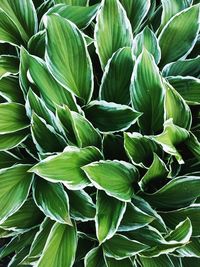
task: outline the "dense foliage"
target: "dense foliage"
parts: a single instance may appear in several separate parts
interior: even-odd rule
[[[199,0],[99,0],[0,0],[0,183],[0,258],[2,266],[71,267],[179,267],[200,266],[200,95],[200,47],[199,30],[200,26]]]

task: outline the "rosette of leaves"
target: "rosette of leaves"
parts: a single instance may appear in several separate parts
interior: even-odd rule
[[[156,0],[104,0],[100,1],[74,0],[0,0],[0,7],[0,202],[0,259],[3,266],[72,267],[103,267],[130,266],[159,267],[200,266],[200,261],[200,203],[200,108],[199,1]]]

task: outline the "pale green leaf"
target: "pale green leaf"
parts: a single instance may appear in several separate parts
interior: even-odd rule
[[[61,3],[63,3],[76,6],[83,6],[87,5],[88,0],[54,0],[56,4]]]
[[[13,133],[4,134],[0,134],[0,151],[3,151],[11,149],[17,146],[26,140],[28,136],[29,132],[28,128],[23,130],[17,131]]]

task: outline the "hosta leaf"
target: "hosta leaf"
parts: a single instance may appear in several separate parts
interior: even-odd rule
[[[192,236],[200,236],[199,221],[200,204],[194,204],[190,206],[189,207],[167,212],[164,212],[160,213],[166,224],[166,225],[172,229],[173,228],[179,223],[187,218],[189,218],[192,224],[193,230]]]
[[[11,153],[6,151],[1,151],[0,154],[0,169],[5,168],[11,167],[12,165],[16,164],[16,163],[19,159],[18,157]]]
[[[173,123],[180,127],[185,128],[189,130],[191,126],[192,120],[192,115],[189,107],[181,96],[169,83],[165,83],[166,92],[165,99],[165,120],[167,120],[171,118],[173,119]]]
[[[28,118],[26,117],[25,108],[23,105],[15,103],[2,103],[4,104],[0,104],[0,134],[6,134],[16,132],[23,129],[27,128],[29,125]],[[9,117],[9,121],[8,119]]]
[[[4,134],[0,134],[0,151],[8,150],[13,148],[17,146],[24,141],[25,141],[28,136],[29,132],[30,131],[26,129],[24,130],[17,131],[13,133]]]
[[[198,267],[200,263],[200,259],[199,258],[191,257],[184,257],[182,260],[182,266],[185,267],[193,265],[191,266],[195,267]]]
[[[46,65],[44,61],[38,57],[32,56],[29,54],[23,49],[21,51],[22,58],[23,57],[27,58],[28,64],[27,70],[30,75],[29,80],[31,77],[31,82],[36,85],[42,97],[51,109],[55,110],[56,103],[58,105],[60,105],[65,104],[71,108],[69,109],[76,110],[77,110],[77,108],[75,100],[72,94],[69,92],[58,83],[56,82],[48,70]],[[29,87],[25,89],[28,91]],[[26,73],[23,74],[26,75]]]
[[[147,136],[144,136],[138,133],[124,133],[124,146],[127,154],[133,163],[133,164],[138,165],[142,167],[148,168],[152,163],[154,155],[153,153],[156,152],[160,153],[159,152],[160,149],[156,142],[151,139]],[[140,153],[137,152],[140,151]]]
[[[148,27],[144,27],[146,28],[134,38],[133,49],[133,53],[137,58],[142,52],[143,48],[144,48],[151,53],[154,57],[156,63],[158,63],[160,61],[161,55],[160,47],[159,46],[158,41],[155,34]]]
[[[33,4],[32,0],[14,0],[16,1],[10,0],[2,0],[0,3],[0,8],[2,8],[8,16],[12,19],[19,31],[21,36],[25,43],[26,42],[27,42],[30,37],[37,31],[37,16],[35,8]]]
[[[122,136],[113,134],[106,134],[108,135],[104,135],[103,142],[103,153],[106,160],[108,159],[112,160],[114,159],[121,160],[125,160],[126,162],[127,158],[126,153],[124,147],[124,140]]]
[[[135,65],[132,77],[131,87],[130,87],[132,106],[138,111],[143,113],[138,122],[142,130],[146,134],[151,134],[155,132],[160,131],[162,127],[164,119],[164,90],[162,81],[159,72],[153,57],[145,48],[142,53],[138,58]]]
[[[63,3],[76,6],[83,6],[87,5],[88,0],[54,0],[56,4],[57,3]]]
[[[123,216],[123,218],[118,229],[118,231],[129,231],[141,228],[150,223],[154,220],[154,217],[151,216],[141,210],[135,206],[131,203],[127,203],[126,211],[125,212]]]
[[[161,24],[159,28],[159,31],[161,31],[165,25],[166,25],[171,18],[179,12],[189,7],[192,1],[190,0],[185,0],[181,1],[177,0],[161,0],[162,4],[162,9],[163,9],[162,13]]]
[[[63,186],[59,184],[54,184],[37,177],[34,182],[33,187],[33,196],[36,203],[40,210],[48,217],[60,223],[65,223],[71,225],[71,222],[69,214],[69,201],[67,193],[64,190]]]
[[[188,76],[184,77],[180,76],[177,76],[173,77],[169,77],[168,80],[170,84],[174,87],[183,98],[185,100],[189,103],[188,104],[194,105],[197,104],[197,105],[200,104],[200,79],[195,78]]]
[[[167,210],[181,208],[192,203],[196,198],[200,196],[200,193],[198,189],[200,182],[200,178],[195,176],[181,176],[183,177],[178,177],[170,181],[164,186],[160,189],[154,193],[152,194],[142,193],[142,197],[155,207],[162,210],[166,209]]]
[[[80,98],[86,103],[90,100],[93,90],[93,77],[91,61],[87,50],[86,45],[84,38],[82,34],[74,24],[67,20],[57,15],[52,14],[52,15],[46,17],[45,25],[47,33],[46,40],[46,50],[45,57],[47,64],[47,66],[51,73],[58,82],[68,90],[76,95]]]
[[[133,0],[132,1],[126,0],[120,0],[120,1],[124,7],[127,13],[127,15],[131,23],[133,32],[135,32],[138,28],[147,14],[148,11],[150,7],[150,0],[139,0],[141,1]]]
[[[159,42],[161,50],[162,57],[161,58],[161,65],[163,66],[168,63],[187,56],[190,52],[194,46],[196,41],[199,30],[199,6],[195,5],[182,11],[178,13],[170,20],[168,22],[163,29],[159,36]],[[182,42],[183,38],[186,41]],[[187,24],[184,22],[187,21]],[[173,37],[176,36],[176,38]]]
[[[115,258],[116,259],[122,259],[127,258],[131,256],[133,256],[144,250],[148,248],[148,246],[137,241],[133,240],[130,239],[124,236],[117,234],[115,236],[103,243],[103,249],[106,256]]]
[[[200,160],[200,143],[195,135],[190,132],[190,134],[189,138],[185,141],[185,145],[186,145],[188,150],[194,155],[197,160]]]
[[[128,259],[119,260],[113,259],[115,258],[106,257],[106,262],[108,267],[123,267],[121,266],[126,267],[133,267],[133,263],[132,263],[131,259],[127,258]]]
[[[29,39],[28,46],[28,50],[30,53],[31,54],[35,55],[41,58],[43,58],[45,53],[45,30],[38,32]]]
[[[176,75],[185,76],[193,76],[195,77],[199,75],[200,73],[200,56],[197,56],[196,58],[181,60],[176,61],[168,64],[163,68],[162,73],[165,77],[170,76],[178,76]]]
[[[28,173],[27,172],[30,167],[30,165],[16,165],[14,166],[6,169],[2,169],[0,172],[0,198],[1,202],[0,211],[0,222],[3,223],[4,221],[21,207],[25,201],[28,195],[31,183],[32,183],[32,174]]]
[[[164,180],[167,176],[169,171],[168,170],[164,162],[154,153],[154,158],[152,163],[148,170],[142,178],[139,183],[140,186],[143,191],[145,191],[152,188],[156,182],[162,181],[162,179]]]
[[[17,57],[8,55],[1,55],[0,58],[0,78],[2,78],[10,75],[11,74],[15,75],[18,74],[19,68],[19,61]]]
[[[128,47],[124,47],[115,52],[109,60],[105,68],[101,83],[100,90],[99,95],[100,93],[100,99],[120,104],[129,104],[130,102],[130,97],[129,90],[132,72],[133,71],[134,61],[131,50],[132,49]]]
[[[77,237],[76,228],[68,225],[64,224],[55,223],[51,230],[46,243],[41,257],[39,261],[36,265],[38,267],[47,267],[45,266],[54,267],[63,267],[67,266],[72,267],[75,259],[75,256],[77,244]]]
[[[31,129],[32,137],[38,151],[42,153],[49,152],[57,152],[61,151],[65,148],[66,144],[66,142],[63,137],[56,133],[53,127],[47,124],[44,119],[40,118],[39,116],[34,113],[32,117],[32,122]]]
[[[104,259],[104,255],[103,255],[101,247],[96,247],[89,251],[84,260],[84,266],[87,267],[105,267],[107,266]]]
[[[97,23],[95,27],[95,44],[97,52],[99,56],[102,68],[104,68],[108,61],[111,57],[113,53],[117,51],[120,48],[127,47],[131,47],[132,45],[133,38],[131,26],[124,9],[118,0],[103,0],[101,9],[97,17]],[[106,39],[106,44],[105,42]]]
[[[148,267],[164,267],[162,266],[169,267],[175,267],[173,263],[168,255],[161,255],[157,257],[149,257],[151,258],[144,257],[140,257],[140,260],[143,266]]]
[[[102,132],[115,132],[124,130],[128,128],[133,124],[135,123],[137,119],[141,114],[128,106],[124,105],[117,104],[112,102],[100,101],[92,101],[89,105],[85,107],[84,111],[87,119],[92,122],[92,124]]]
[[[116,198],[123,201],[130,201],[130,200],[134,193],[134,189],[133,184],[137,181],[138,177],[138,171],[134,166],[129,163],[122,161],[116,161],[118,160],[112,161],[109,160],[105,161],[101,161],[92,163],[87,165],[81,168],[84,170],[88,177],[94,185],[96,187],[101,190],[104,190],[107,194]],[[109,179],[107,178],[109,172]]]
[[[199,238],[191,238],[189,243],[184,246],[185,247],[179,248],[177,251],[179,256],[180,255],[182,257],[198,257],[199,259],[200,255],[200,243]]]
[[[86,28],[92,21],[96,15],[97,12],[99,8],[99,6],[98,4],[90,6],[74,6],[63,4],[58,4],[60,5],[56,5],[50,9],[49,10],[47,13],[47,15],[53,14],[54,13],[58,14],[62,17],[69,20],[75,24],[80,28]]]
[[[67,193],[69,197],[69,200],[71,217],[76,220],[84,221],[93,220],[95,216],[96,208],[95,204],[93,202],[91,197],[83,190],[79,190],[71,191],[73,190],[68,190]]]
[[[76,190],[83,188],[90,183],[84,172],[81,168],[79,168],[96,160],[101,160],[102,156],[99,150],[94,147],[88,147],[80,149],[75,147],[68,146],[65,151],[54,156],[50,156],[36,164],[30,171],[35,173],[51,182],[63,182],[69,189]]]
[[[12,102],[23,103],[23,97],[22,92],[20,88],[18,78],[14,76],[9,76],[0,79],[0,95],[4,97],[8,102]]]
[[[160,144],[165,152],[170,154],[176,157],[176,158],[179,163],[179,164],[183,164],[184,162],[181,155],[178,151],[176,147],[177,145],[186,140],[189,136],[189,132],[185,129],[175,125],[174,123],[173,125],[173,119],[168,119],[170,120],[165,121],[164,126],[164,131],[159,135],[153,137],[153,141],[154,140],[159,144]]]
[[[0,18],[1,16],[0,25],[0,43],[9,43],[13,45],[20,46],[21,43],[23,43],[23,41],[21,38],[19,31],[17,27],[11,18],[1,9],[0,10]]]
[[[19,210],[9,217],[8,218],[7,220],[0,225],[3,229],[12,230],[16,232],[24,230],[27,230],[35,226],[36,225],[40,224],[43,217],[42,215],[43,215],[35,204],[32,198],[30,198],[25,201],[25,202],[21,207]]]
[[[98,239],[100,243],[102,243],[106,240],[111,238],[116,232],[123,217],[124,213],[126,209],[126,203],[118,200],[105,194],[103,191],[98,191],[97,194],[97,199],[96,203],[97,207],[96,218],[96,230]]]

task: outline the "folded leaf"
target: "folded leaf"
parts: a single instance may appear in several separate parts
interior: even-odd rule
[[[196,198],[200,196],[200,191],[199,193],[198,187],[200,183],[200,178],[196,176],[183,176],[181,177],[177,177],[170,181],[164,186],[160,189],[154,193],[152,194],[142,193],[142,197],[155,207],[161,210],[168,210],[180,208],[184,207],[191,204]]]
[[[37,31],[37,16],[35,8],[33,4],[32,0],[14,0],[16,1],[10,0],[2,0],[0,3],[0,8],[2,8],[5,12],[12,20],[15,24],[19,31],[22,38],[24,42],[27,42],[30,37]]]
[[[32,166],[28,165],[15,165],[12,167],[0,170],[0,199],[1,203],[0,210],[0,223],[3,223],[5,220],[19,209],[27,199],[32,181],[32,174],[28,173],[27,174],[28,169]]]
[[[68,146],[63,152],[58,154],[54,156],[50,156],[45,159],[41,161],[30,169],[30,171],[35,173],[47,180],[54,183],[59,182],[63,182],[66,187],[70,189],[75,190],[81,189],[88,185],[90,182],[81,167],[92,162],[96,160],[101,160],[102,156],[99,150],[94,147],[88,147],[80,149],[75,147]]]
[[[44,58],[45,50],[45,30],[38,32],[29,39],[28,45],[28,49],[29,53],[39,57],[42,58]]]
[[[97,128],[102,132],[113,132],[122,131],[128,128],[133,124],[135,123],[137,119],[141,114],[128,106],[104,101],[92,101],[89,105],[85,107],[84,111],[87,119],[92,122],[92,123],[96,129]]]
[[[94,162],[81,168],[84,170],[88,177],[94,185],[96,187],[101,190],[104,190],[107,194],[116,198],[123,201],[130,201],[130,200],[134,193],[134,189],[133,184],[137,181],[138,177],[138,171],[134,166],[127,162],[114,160],[115,161],[106,160],[108,161],[104,161]]]
[[[132,106],[138,111],[144,114],[139,118],[138,123],[140,127],[145,134],[151,134],[159,131],[162,129],[164,118],[164,89],[160,74],[158,68],[155,63],[153,56],[144,48],[142,54],[138,58],[135,64],[134,70],[132,76],[132,80],[130,88]]]
[[[170,63],[165,66],[162,71],[163,76],[167,77],[168,76],[179,76],[177,75],[184,76],[193,76],[195,77],[199,75],[200,71],[200,56],[197,56],[196,58],[181,60],[179,60],[175,62]]]
[[[135,38],[134,37],[133,49],[133,53],[137,58],[142,52],[143,48],[144,48],[153,55],[154,58],[156,63],[157,63],[160,61],[161,55],[160,47],[159,46],[158,41],[155,34],[147,27],[145,27],[145,28],[141,33],[137,34]]]
[[[188,76],[184,77],[180,76],[174,76],[168,78],[169,83],[174,87],[183,98],[188,104],[193,105],[199,105],[200,103],[200,79],[195,78]]]
[[[192,50],[195,44],[199,30],[199,5],[194,5],[178,13],[170,20],[168,22],[165,26],[161,32],[159,36],[159,43],[161,50],[162,57],[161,58],[161,65],[163,66],[170,62],[174,61],[182,57],[186,57]],[[182,40],[186,40],[183,43]],[[187,24],[184,23],[187,21]],[[173,37],[176,36],[176,38]]]
[[[131,48],[127,47],[125,47],[118,50],[112,56],[109,60],[105,68],[101,83],[99,95],[101,100],[105,100],[109,102],[112,102],[120,104],[129,104],[130,102],[130,95],[129,90],[132,72],[133,71],[134,61],[131,50]]]
[[[23,130],[17,131],[13,133],[4,134],[0,134],[0,151],[3,151],[11,149],[15,147],[16,147],[27,139],[29,132],[28,128]]]
[[[17,57],[8,55],[1,55],[0,58],[0,78],[2,78],[10,75],[11,74],[15,75],[18,74],[19,68],[19,61]]]
[[[82,34],[74,24],[67,20],[57,15],[53,14],[46,17],[45,25],[47,33],[46,38],[46,48],[45,59],[47,63],[47,66],[54,78],[63,86],[68,90],[73,93],[80,98],[86,103],[90,101],[93,90],[93,74],[91,62],[86,46],[84,38]]]
[[[18,78],[10,75],[11,76],[1,78],[0,81],[0,95],[4,97],[8,102],[12,102],[23,103],[24,101],[22,92],[20,88]],[[13,60],[12,63],[13,65]]]
[[[103,253],[101,247],[97,247],[95,248],[94,248],[88,252],[84,260],[84,266],[87,267],[104,267],[108,266],[106,265]]]
[[[97,201],[96,206],[97,204],[96,221],[96,230],[98,239],[100,243],[102,243],[106,241],[104,240],[110,239],[116,232],[123,217],[126,207],[126,203],[118,200],[105,194],[103,191],[98,191],[97,194]]]
[[[46,243],[41,257],[36,265],[38,267],[47,267],[45,266],[54,267],[63,267],[67,266],[72,267],[75,260],[75,256],[77,244],[77,237],[76,228],[68,225],[64,224],[55,223],[51,230]]]
[[[29,122],[27,116],[26,118],[25,108],[23,105],[15,103],[2,103],[4,104],[0,104],[0,134],[7,134],[19,131],[20,130],[27,128],[29,126]],[[9,121],[8,119],[9,117]]]
[[[58,184],[54,184],[37,177],[34,182],[33,187],[33,196],[36,203],[39,208],[46,216],[51,218],[53,220],[57,221],[57,222],[71,225],[71,222],[69,214],[69,201],[67,193],[64,190],[62,185]]]
[[[112,257],[119,260],[133,256],[144,250],[148,248],[148,246],[137,241],[133,240],[130,239],[124,236],[117,234],[115,236],[103,243],[103,249],[106,256],[111,257]]]
[[[124,7],[127,13],[127,15],[131,23],[133,32],[135,32],[139,27],[146,15],[150,7],[150,0],[139,0],[141,1],[134,0],[130,1],[128,0],[120,0],[120,1]]]
[[[128,47],[132,46],[133,37],[132,32],[131,25],[127,17],[127,15],[124,9],[118,0],[103,0],[101,9],[97,17],[97,22],[95,28],[95,44],[98,56],[99,56],[102,68],[103,69],[115,51],[116,52],[119,48]],[[106,44],[105,42],[106,39]]]

